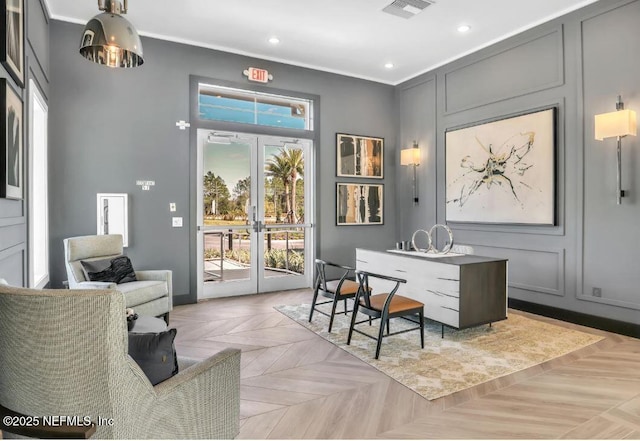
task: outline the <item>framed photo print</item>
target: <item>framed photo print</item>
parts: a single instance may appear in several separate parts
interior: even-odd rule
[[[446,132],[446,218],[447,222],[554,225],[556,217],[556,107]]]
[[[384,176],[384,139],[371,137],[337,133],[336,148],[337,146],[337,158],[336,173],[338,177],[361,177],[382,179]]]
[[[1,125],[0,129],[4,137],[3,141],[0,145],[0,197],[11,199],[23,199],[23,104],[19,96],[15,92],[6,79],[0,79],[0,98],[2,101],[2,108],[0,117]]]
[[[384,209],[383,203],[384,195],[384,186],[380,184],[348,183],[337,183],[336,190],[336,199],[337,203],[336,210],[336,225],[382,225]]]
[[[0,60],[4,66],[21,88],[24,86],[24,0],[0,0],[0,6],[4,15],[5,28],[4,32],[0,32],[0,37],[2,40],[0,43]]]

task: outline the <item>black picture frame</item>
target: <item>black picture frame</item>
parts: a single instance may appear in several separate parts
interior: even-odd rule
[[[384,179],[384,138],[375,137],[342,133],[336,133],[336,177],[346,177],[380,179]]]
[[[336,226],[345,226],[384,225],[384,184],[356,182],[336,182]]]
[[[0,130],[3,134],[3,139],[0,145],[0,198],[19,200],[23,199],[24,178],[23,169],[23,147],[24,143],[23,126],[23,103],[21,98],[6,79],[0,79],[0,98],[2,105],[0,112]]]
[[[25,70],[24,19],[24,0],[0,0],[0,5],[5,25],[5,32],[0,34],[0,61],[21,89],[24,87]]]

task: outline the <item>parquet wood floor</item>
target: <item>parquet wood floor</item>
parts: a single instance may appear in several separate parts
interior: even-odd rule
[[[640,340],[596,330],[516,311],[509,312],[607,337],[596,344],[530,368],[433,401],[428,401],[379,371],[314,334],[273,309],[277,305],[310,302],[310,289],[212,300],[193,305],[177,306],[171,314],[172,323],[178,330],[176,345],[179,354],[200,358],[205,358],[226,347],[233,346],[242,349],[241,372],[241,429],[238,439],[449,439],[453,438],[474,439],[640,439]]]

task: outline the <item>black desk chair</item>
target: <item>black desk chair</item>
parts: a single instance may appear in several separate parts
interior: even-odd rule
[[[378,341],[374,359],[378,359],[383,337],[389,336],[416,330],[420,331],[421,345],[424,349],[424,304],[409,298],[401,296],[396,294],[401,283],[406,283],[406,280],[358,270],[354,271],[359,281],[359,288],[355,300],[347,342],[349,346],[354,331]],[[375,278],[396,283],[391,292],[372,295],[369,278]],[[389,319],[399,317],[420,325],[404,330],[390,333]],[[372,319],[381,319],[380,326],[377,338],[360,330],[356,329],[355,325],[367,322],[371,325]],[[368,316],[365,320],[356,322],[356,318],[358,311]],[[418,314],[418,323],[406,317]],[[385,323],[387,328],[387,334],[384,335]]]
[[[316,282],[314,286],[314,293],[309,318],[311,323],[314,311],[330,317],[328,332],[331,332],[337,304],[340,300],[344,300],[344,311],[340,312],[346,314],[350,312],[347,308],[347,299],[354,298],[360,285],[356,282],[347,278],[355,270],[353,268],[317,259],[315,260],[317,275]],[[332,267],[344,270],[342,278],[334,280],[327,280],[326,271],[326,267]],[[316,307],[319,305],[326,304],[333,303],[330,315]],[[318,294],[330,299],[330,300],[317,303]]]

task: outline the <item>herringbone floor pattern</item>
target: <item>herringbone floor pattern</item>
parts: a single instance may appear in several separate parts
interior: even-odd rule
[[[591,439],[640,439],[640,340],[525,314],[536,319],[605,336],[599,343],[533,367],[433,401],[428,401],[377,370],[326,341],[273,309],[275,305],[310,302],[310,290],[293,291],[213,300],[175,308],[171,315],[172,323],[178,330],[176,345],[179,354],[203,358],[229,346],[242,349],[241,386],[241,439],[426,439],[431,438],[496,439],[550,439],[554,438]]]

